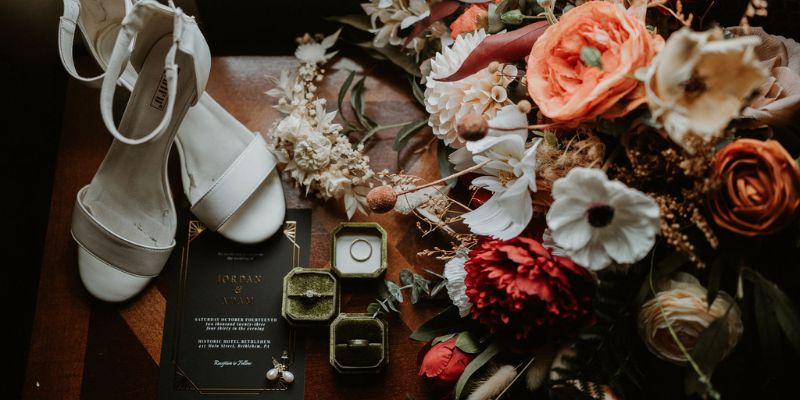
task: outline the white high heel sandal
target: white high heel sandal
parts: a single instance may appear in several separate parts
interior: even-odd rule
[[[284,197],[274,155],[267,149],[261,135],[252,133],[207,94],[202,94],[197,103],[189,109],[175,139],[175,143],[179,153],[184,191],[192,206],[191,211],[208,227],[235,241],[246,243],[259,242],[273,235],[282,225],[285,213]],[[119,30],[119,24],[130,5],[130,0],[64,0],[64,14],[61,19],[59,32],[60,52],[65,69],[74,77],[91,85],[96,84],[103,76],[87,78],[78,75],[71,55],[75,31],[80,30],[97,63],[105,70],[109,63],[110,45]],[[130,91],[136,79],[136,72],[128,66],[118,81]]]
[[[153,0],[142,0],[135,5],[123,20],[110,57],[107,71],[102,83],[100,106],[105,125],[115,138],[104,160],[90,183],[78,192],[71,227],[72,235],[78,244],[78,265],[81,278],[87,290],[97,298],[107,301],[125,301],[141,291],[152,278],[160,273],[175,244],[176,214],[168,182],[166,167],[170,148],[185,113],[204,91],[210,68],[210,51],[194,20],[173,7],[166,7]],[[117,79],[129,61],[139,74],[118,128],[114,125],[112,106]],[[130,47],[135,36],[135,46]]]

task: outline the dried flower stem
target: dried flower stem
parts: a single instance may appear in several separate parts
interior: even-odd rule
[[[666,0],[657,0],[650,3],[647,7],[653,7],[661,9],[667,12],[673,16],[677,20],[685,26],[690,27],[692,23],[694,17],[691,13],[688,17],[682,16],[683,6],[680,0],[676,2],[677,12],[673,10],[669,7],[665,5]]]
[[[485,161],[461,171],[453,174],[449,176],[433,181],[423,185],[412,188],[396,193],[397,196],[406,195],[404,194],[412,193],[418,190],[439,184],[447,181],[454,178],[464,175],[473,171],[479,169],[488,164],[492,160],[485,160]]]
[[[551,25],[555,25],[558,21],[557,17],[555,16],[554,11],[553,5],[552,3],[550,4],[545,6],[544,8],[544,12],[542,13],[547,20]]]
[[[535,124],[519,127],[508,127],[510,128],[502,127],[496,127],[490,126],[489,129],[503,132],[507,132],[521,130],[533,130],[550,129],[555,127],[559,125],[559,123],[550,123],[548,124]]]

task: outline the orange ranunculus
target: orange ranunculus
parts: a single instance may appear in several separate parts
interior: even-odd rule
[[[780,231],[793,221],[800,207],[800,169],[785,149],[775,140],[738,139],[724,147],[716,154],[713,167],[715,175],[722,180],[722,186],[717,190],[709,193],[709,203],[715,223],[732,232],[747,236],[769,235]]]
[[[639,81],[631,76],[637,69],[647,66],[665,42],[659,35],[648,32],[644,20],[647,2],[633,1],[634,5],[627,10],[620,5],[602,1],[590,1],[567,12],[555,25],[550,26],[534,45],[528,59],[527,80],[529,94],[544,115],[557,122],[567,122],[573,124],[600,116],[610,119],[622,116],[645,102],[644,91]],[[596,48],[600,54],[600,67],[586,65],[580,56],[584,47]]]
[[[452,22],[450,26],[452,39],[456,39],[461,34],[475,31],[481,28],[485,28],[488,23],[488,18],[487,5],[483,3],[471,5],[457,19]]]

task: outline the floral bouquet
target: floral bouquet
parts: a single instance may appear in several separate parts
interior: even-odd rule
[[[702,0],[555,1],[551,0],[373,0],[362,5],[365,14],[338,17],[352,41],[377,58],[393,62],[410,76],[411,90],[430,117],[394,126],[382,126],[363,114],[363,81],[349,75],[339,96],[339,110],[348,91],[356,120],[337,123],[315,91],[338,35],[301,38],[296,55],[302,62],[299,72],[274,79],[277,108],[287,115],[268,132],[268,141],[298,185],[322,198],[343,198],[349,218],[358,210],[417,215],[422,236],[440,231],[451,244],[421,252],[445,263],[443,273],[402,270],[399,283],[386,281],[384,297],[369,308],[376,315],[396,311],[407,290],[413,303],[446,296],[453,305],[421,326],[411,339],[428,342],[420,356],[420,373],[434,388],[457,399],[536,398],[771,398],[790,393],[800,353],[800,270],[796,264],[800,253],[800,167],[800,44],[749,25],[752,17],[767,14],[767,0],[750,0],[737,27],[720,27],[704,18],[715,2]],[[444,178],[430,183],[406,174],[372,171],[363,148],[377,130],[399,128],[394,147],[399,151],[428,125],[441,150]]]

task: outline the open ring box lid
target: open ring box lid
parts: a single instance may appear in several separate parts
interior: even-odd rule
[[[311,268],[298,268],[293,269],[284,277],[283,286],[282,306],[281,311],[283,317],[293,326],[306,326],[327,325],[339,313],[340,303],[340,286],[337,279],[329,269]],[[308,298],[303,295],[308,291],[314,293],[314,297]]]
[[[388,364],[388,323],[367,313],[341,313],[330,326],[330,345],[329,362],[337,372],[344,374],[369,373],[378,373]],[[369,343],[363,347],[353,347],[348,345],[349,340],[365,340]]]
[[[341,278],[375,278],[380,276],[387,270],[387,236],[385,231],[379,224],[372,222],[348,222],[339,224],[331,233],[331,260],[332,270]]]

